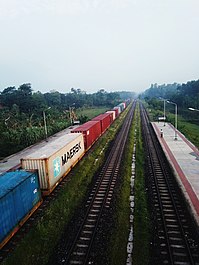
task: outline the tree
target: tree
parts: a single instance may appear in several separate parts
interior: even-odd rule
[[[49,92],[51,93],[46,93],[45,92],[44,97],[46,101],[48,106],[55,106],[60,107],[61,103],[61,94],[57,91],[52,90],[52,91]]]
[[[33,108],[34,108],[34,104],[32,98],[32,92],[31,85],[32,84],[28,83],[20,86],[17,91],[16,97],[17,103],[19,107],[21,112],[29,113],[32,112]]]
[[[0,103],[4,106],[8,107],[9,108],[13,107],[12,106],[16,101],[16,99],[17,91],[15,87],[7,87],[9,88],[5,88],[2,92],[0,96]]]

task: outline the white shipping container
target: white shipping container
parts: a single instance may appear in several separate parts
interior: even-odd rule
[[[123,105],[123,109],[125,109],[126,106],[124,102],[122,102],[121,105]]]
[[[49,194],[54,187],[59,183],[60,179],[66,175],[70,170],[79,160],[83,155],[85,151],[84,146],[83,135],[80,133],[69,133],[56,139],[52,142],[46,143],[45,147],[38,148],[38,150],[27,156],[21,159],[22,169],[38,169],[40,183],[40,187],[44,194]]]
[[[118,113],[120,114],[121,112],[121,107],[119,106],[117,106],[112,109],[118,109]]]
[[[115,120],[116,116],[115,118],[116,114],[115,116],[115,111],[106,111],[106,113],[111,113],[113,116],[113,120]]]

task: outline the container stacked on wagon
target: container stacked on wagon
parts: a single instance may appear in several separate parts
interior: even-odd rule
[[[59,183],[68,173],[81,158],[85,153],[83,137],[82,133],[71,134],[73,133],[69,133],[51,142],[47,143],[44,147],[39,148],[38,150],[26,157],[21,159],[21,165],[23,169],[36,169],[38,170],[40,185],[43,195],[49,195],[52,191]]]
[[[0,249],[4,246],[23,224],[28,218],[40,205],[42,201],[38,175],[36,171],[28,171],[20,170],[18,171],[8,172],[0,176]]]

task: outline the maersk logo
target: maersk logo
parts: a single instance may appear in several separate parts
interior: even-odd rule
[[[53,164],[54,174],[55,179],[61,172],[61,160],[58,156],[57,158],[53,160]]]
[[[75,154],[79,152],[80,149],[81,151],[81,142],[80,142],[75,145],[67,152],[63,155],[62,156],[62,166],[66,164],[70,158],[71,160],[72,158]]]

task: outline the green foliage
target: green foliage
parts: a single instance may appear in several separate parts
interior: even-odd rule
[[[158,98],[156,99],[162,98],[169,99],[173,97],[177,92],[177,90],[180,85],[176,83],[171,84],[167,84],[159,85],[156,83],[154,84],[152,84],[150,88],[146,90],[145,91],[145,92],[140,95],[140,98],[147,100],[153,98]]]
[[[27,115],[24,113],[20,113],[17,105],[13,105],[12,110],[9,112],[4,111],[0,112],[0,126],[1,130],[0,137],[0,158],[5,157],[20,150],[41,140],[45,138],[43,115],[41,111],[39,118],[36,113],[31,115]],[[52,108],[46,111],[46,121],[47,125],[48,135],[49,136],[58,132],[64,129],[70,125],[70,121],[68,113],[61,112],[56,109]],[[77,112],[77,118],[83,123],[97,115],[106,111],[107,109],[105,106],[100,108],[79,109]],[[5,122],[4,117],[10,118]]]
[[[41,140],[45,138],[43,110],[45,112],[48,134],[49,136],[65,128],[71,124],[69,111],[69,107],[73,106],[73,112],[76,107],[77,118],[83,123],[97,115],[111,108],[119,98],[117,93],[108,93],[104,91],[100,91],[92,95],[88,95],[79,89],[71,89],[71,93],[63,94],[56,91],[51,91],[48,93],[43,94],[40,92],[33,93],[31,86],[31,84],[23,84],[17,89],[14,87],[9,87],[3,90],[0,94],[0,128],[1,132],[0,139],[0,158],[3,158]],[[100,107],[93,107],[98,104]],[[103,107],[101,106],[107,105],[107,107]]]
[[[71,124],[69,110],[73,109],[73,112],[77,112],[77,118],[83,123],[97,115],[111,108],[121,102],[119,94],[114,92],[109,93],[102,89],[93,94],[88,94],[80,89],[71,88],[71,92],[64,94],[54,90],[44,94],[40,92],[33,92],[30,83],[20,85],[18,88],[12,87],[5,88],[0,94],[0,158],[5,157],[45,138],[43,115],[43,110],[45,112],[48,134],[49,136],[65,128]]]
[[[121,91],[117,92],[122,100],[131,99],[135,99],[136,97],[136,93],[131,91],[122,91],[120,92]]]
[[[187,119],[192,115],[194,122],[199,124],[199,116],[197,112],[190,114],[190,111],[187,109],[190,107],[197,109],[199,109],[199,80],[195,80],[197,81],[191,81],[181,85],[182,84],[173,83],[175,84],[159,85],[155,84],[153,85],[143,93],[139,96],[144,99],[151,105],[153,105],[151,101],[160,100],[160,98],[163,98],[172,101],[176,103],[177,103],[179,110],[179,114],[183,115]],[[172,109],[172,105],[167,108]],[[156,107],[157,105],[157,101],[155,105]]]

